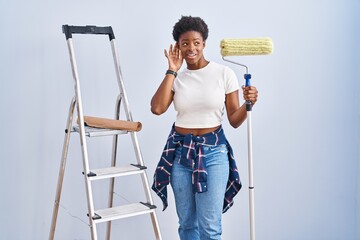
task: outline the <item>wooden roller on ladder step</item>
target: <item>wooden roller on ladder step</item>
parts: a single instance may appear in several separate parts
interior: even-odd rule
[[[104,118],[88,116],[84,116],[84,122],[85,126],[87,126],[97,128],[110,129],[121,130],[134,131],[139,132],[142,128],[142,123],[140,122],[127,121],[123,120],[119,120]],[[77,118],[75,123],[79,124],[78,118]]]

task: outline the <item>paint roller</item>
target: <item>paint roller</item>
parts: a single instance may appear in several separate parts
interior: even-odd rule
[[[230,60],[224,57],[237,56],[262,55],[267,55],[273,53],[273,44],[271,38],[268,37],[264,38],[257,38],[235,39],[225,39],[221,40],[220,45],[221,49],[221,53],[223,60],[246,68],[246,72],[244,75],[245,82],[245,86],[250,86],[251,73],[249,74],[247,66],[243,64]],[[253,171],[252,146],[252,136],[251,113],[252,109],[251,102],[247,100],[246,102],[247,118],[248,152],[248,163],[249,185],[249,203],[250,225],[250,239],[255,240],[255,227],[254,204],[254,194]]]
[[[245,81],[245,86],[250,86],[251,74],[248,73],[248,68],[246,65],[236,62],[230,60],[224,57],[233,56],[239,56],[262,55],[267,55],[273,53],[273,46],[272,39],[268,37],[263,38],[255,38],[233,39],[223,39],[220,43],[221,53],[223,60],[231,63],[245,67],[247,73],[244,75]],[[247,111],[251,111],[251,105],[250,101],[246,101]]]

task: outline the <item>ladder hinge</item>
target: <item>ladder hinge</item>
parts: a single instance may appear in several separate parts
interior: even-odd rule
[[[136,167],[137,167],[141,170],[143,170],[148,169],[146,168],[148,167],[137,164],[129,164]]]
[[[157,207],[156,206],[149,203],[139,202],[142,204],[148,207],[150,208],[148,209],[156,209]]]
[[[97,220],[103,218],[101,216],[95,213],[94,212],[94,216],[92,218],[93,220]],[[86,215],[89,217],[89,214]]]
[[[87,174],[88,177],[92,177],[97,176],[96,173],[91,172]],[[84,172],[81,173],[84,174]]]

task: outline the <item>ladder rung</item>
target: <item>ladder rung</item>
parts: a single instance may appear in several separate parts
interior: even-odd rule
[[[85,135],[88,137],[104,136],[115,135],[126,134],[129,132],[126,130],[118,130],[110,129],[96,128],[85,126]],[[73,126],[73,127],[72,131],[80,133],[80,129],[79,126]]]
[[[91,170],[89,174],[88,175],[90,180],[94,180],[105,179],[115,177],[130,175],[135,174],[142,173],[146,168],[145,166],[135,165],[136,164],[131,164],[131,165],[115,167],[111,167],[98,169]]]
[[[133,204],[129,204],[116,207],[97,210],[95,212],[96,217],[94,217],[94,222],[97,223],[105,222],[114,220],[124,218],[150,213],[155,211],[156,206],[148,204],[140,203],[131,203]]]

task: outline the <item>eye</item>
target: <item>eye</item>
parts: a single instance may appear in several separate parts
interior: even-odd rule
[[[189,44],[187,42],[183,42],[182,45],[183,46],[187,46]]]

